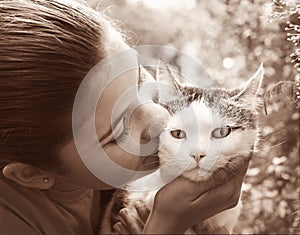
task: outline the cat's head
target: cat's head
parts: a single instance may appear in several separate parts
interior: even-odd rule
[[[169,111],[170,116],[160,137],[160,142],[159,155],[161,166],[161,176],[167,180],[171,179],[181,174],[193,181],[201,181],[207,179],[213,171],[226,165],[230,159],[235,157],[242,158],[249,155],[258,138],[257,117],[257,109],[261,102],[260,93],[263,76],[263,67],[261,66],[253,76],[244,84],[239,88],[229,90],[216,88],[208,89],[204,89],[187,84],[183,85],[173,76],[164,76],[160,78],[158,89],[158,96],[159,103]]]

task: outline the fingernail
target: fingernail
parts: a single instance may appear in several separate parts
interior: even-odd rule
[[[142,207],[143,205],[142,201],[139,200],[135,202],[136,207]]]
[[[128,213],[127,209],[125,208],[124,208],[120,210],[119,214],[122,215],[127,215]]]

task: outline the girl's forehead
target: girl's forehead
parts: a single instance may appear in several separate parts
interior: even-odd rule
[[[118,120],[125,116],[127,112],[130,112],[130,108],[132,104],[137,102],[137,82],[138,80],[137,71],[130,71],[125,73],[124,73],[115,79],[110,83],[105,88],[99,98],[97,105],[95,121],[96,121],[96,126],[101,129],[106,129],[111,127],[112,123],[118,122]]]

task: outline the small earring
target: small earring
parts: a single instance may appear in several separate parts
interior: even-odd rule
[[[45,183],[49,183],[49,179],[48,178],[44,178],[43,181]]]

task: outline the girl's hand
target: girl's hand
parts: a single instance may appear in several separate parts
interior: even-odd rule
[[[156,195],[154,205],[149,218],[144,229],[144,233],[157,233],[182,234],[190,227],[200,221],[202,221],[218,213],[236,206],[239,200],[242,183],[249,164],[250,157],[243,162],[239,159],[233,160],[232,164],[225,169],[221,169],[218,173],[214,173],[212,180],[198,184],[190,181],[182,177],[176,179],[162,188]]]

